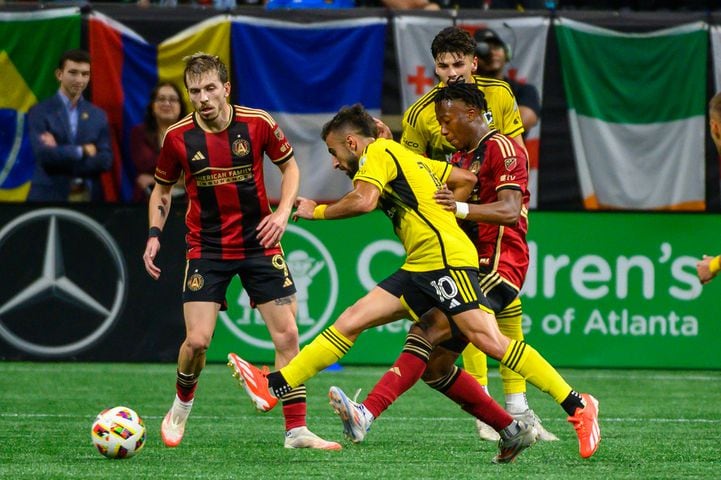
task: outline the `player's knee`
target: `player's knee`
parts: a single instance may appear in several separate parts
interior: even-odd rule
[[[449,363],[444,359],[434,359],[432,358],[421,377],[424,382],[431,384],[444,377],[450,374],[453,367],[453,363]]]
[[[297,353],[299,340],[297,329],[289,329],[289,330],[278,332],[272,336],[273,343],[276,350],[281,353]]]
[[[370,326],[368,322],[369,320],[369,316],[363,312],[363,309],[357,305],[352,305],[346,309],[336,321],[334,325],[335,328],[349,338],[354,338],[356,337]]]
[[[204,354],[208,350],[210,343],[211,338],[203,335],[191,334],[186,339],[184,343],[186,349],[188,349],[191,356],[198,356]]]

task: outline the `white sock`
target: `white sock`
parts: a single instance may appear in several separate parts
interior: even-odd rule
[[[529,407],[525,393],[515,393],[511,394],[505,394],[505,408],[508,413],[512,415],[522,413],[529,409]]]
[[[187,402],[182,401],[176,394],[173,404],[172,408],[174,416],[187,417],[192,407],[194,398]]]

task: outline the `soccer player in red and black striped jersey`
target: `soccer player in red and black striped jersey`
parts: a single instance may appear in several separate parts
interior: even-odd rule
[[[188,204],[186,215],[186,264],[183,292],[186,337],[179,350],[175,400],[161,424],[161,438],[168,447],[175,447],[180,443],[192,405],[199,375],[203,369],[219,311],[227,308],[225,296],[228,285],[234,276],[238,275],[254,306],[259,309],[276,348],[276,368],[284,367],[298,352],[298,330],[295,322],[296,302],[294,282],[286,264],[280,244],[299,186],[299,172],[292,148],[281,129],[266,111],[228,104],[230,89],[227,68],[217,56],[197,53],[185,59],[184,83],[195,111],[170,127],[166,133],[155,173],[156,185],[149,200],[149,235],[143,257],[146,269],[156,281],[161,273],[155,262],[160,249],[160,236],[170,209],[172,187],[184,173]],[[311,432],[306,425],[306,391],[302,384],[281,398],[286,428],[285,447],[340,450],[339,443],[325,441]],[[263,168],[265,154],[282,173],[280,200],[276,211],[271,210],[264,183]]]

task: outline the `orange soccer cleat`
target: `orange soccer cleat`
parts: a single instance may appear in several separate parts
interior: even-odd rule
[[[273,409],[279,400],[272,395],[268,387],[268,379],[267,381],[268,370],[266,366],[261,370],[244,360],[234,353],[228,353],[228,365],[233,371],[233,377],[237,379],[250,398],[256,409],[262,412],[267,412]]]
[[[597,450],[601,440],[600,426],[598,422],[599,406],[598,400],[591,395],[585,393],[581,395],[586,408],[577,408],[574,415],[568,417],[568,421],[572,424],[577,433],[579,444],[579,449],[581,457],[588,458],[592,456]]]

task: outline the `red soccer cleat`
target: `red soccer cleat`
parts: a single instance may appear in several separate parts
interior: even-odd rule
[[[585,404],[585,409],[577,408],[573,416],[569,416],[568,420],[573,426],[576,431],[578,438],[580,455],[584,458],[590,458],[597,450],[601,440],[600,426],[598,422],[599,406],[599,402],[592,395],[584,393],[581,396]]]
[[[278,399],[272,395],[268,387],[268,382],[267,378],[268,372],[267,366],[262,370],[247,362],[234,353],[228,353],[228,365],[233,371],[233,377],[236,378],[249,396],[256,409],[262,412],[267,412],[273,409],[278,402]]]

